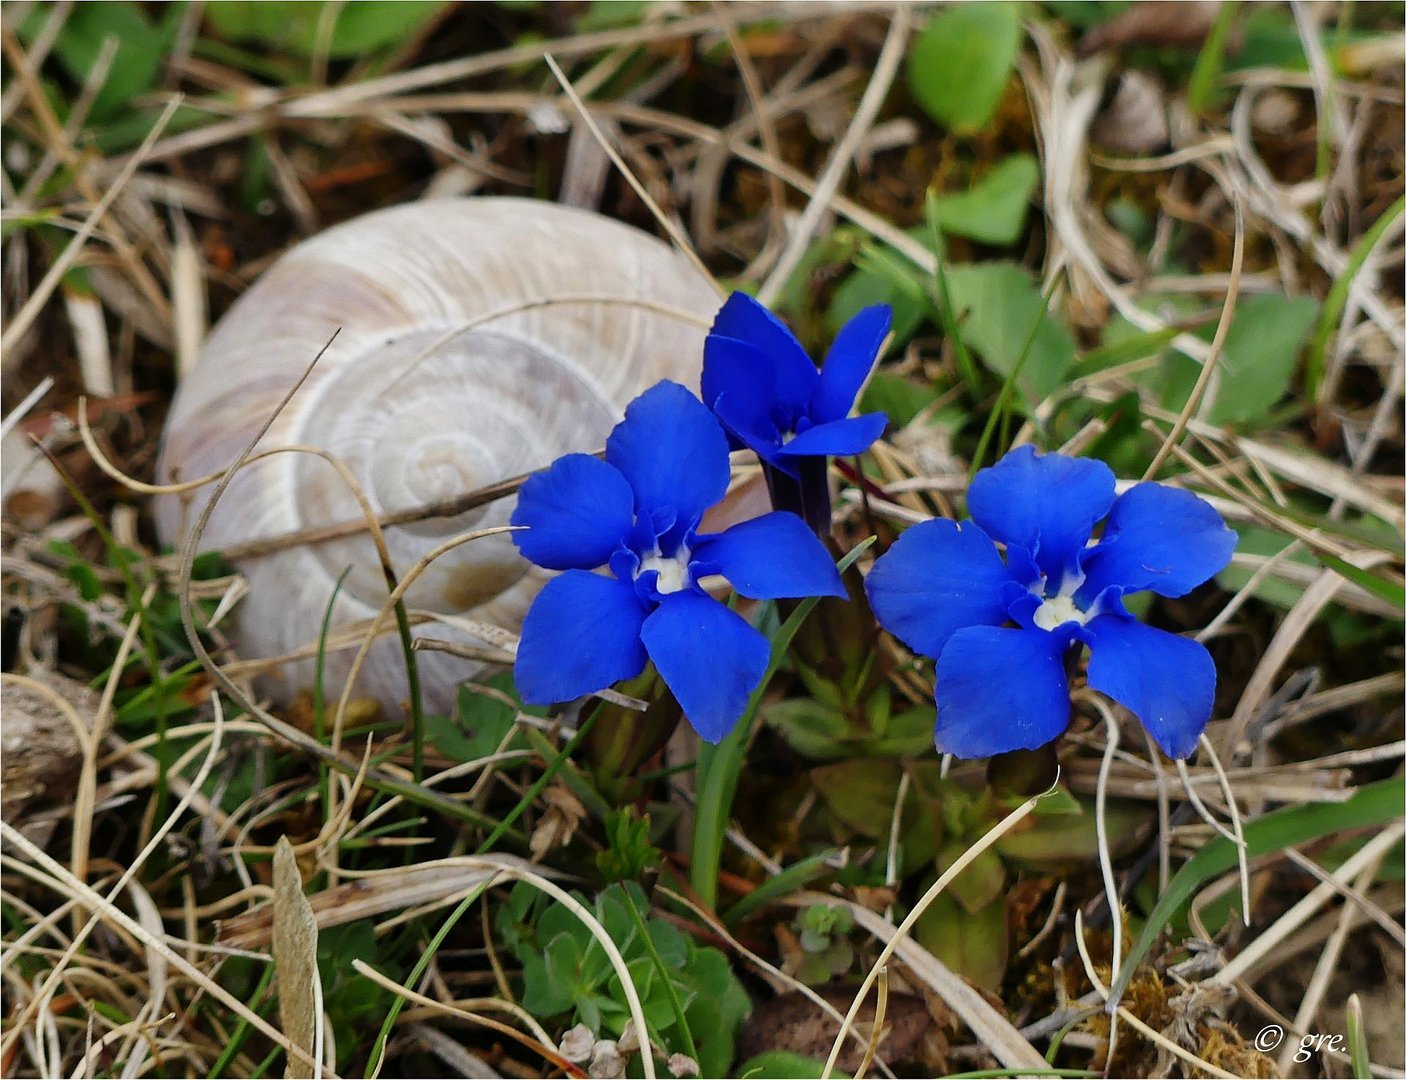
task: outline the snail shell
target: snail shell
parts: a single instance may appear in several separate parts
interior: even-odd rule
[[[545,466],[565,452],[598,450],[630,399],[663,378],[697,387],[705,330],[719,303],[713,288],[682,256],[644,232],[591,212],[539,201],[488,197],[426,201],[375,212],[324,232],[289,251],[237,302],[215,328],[173,402],[158,467],[162,482],[204,476],[229,467],[336,330],[336,339],[257,447],[312,446],[328,450],[351,469],[377,514],[415,508]],[[387,600],[387,586],[368,534],[294,547],[239,562],[251,590],[240,606],[234,644],[243,657],[274,657],[315,645],[336,581],[350,567],[331,614],[333,628],[372,618]],[[206,551],[363,518],[356,500],[328,462],[312,454],[286,452],[255,462],[237,473],[211,516],[199,546]],[[439,558],[405,595],[408,609],[447,613],[516,631],[545,574],[524,562],[506,534],[472,541]],[[506,499],[461,514],[386,528],[392,563],[399,574],[452,535],[508,523],[514,500]],[[396,709],[408,696],[401,646],[393,633],[375,642],[355,691]],[[444,712],[472,665],[457,656],[418,652],[426,707]],[[178,546],[211,493],[213,484],[186,495],[158,496],[154,512],[161,541]],[[285,663],[260,686],[278,701],[313,683],[313,660]],[[355,649],[328,653],[324,679],[330,695],[342,687]],[[433,623],[429,636],[482,645],[466,633]]]

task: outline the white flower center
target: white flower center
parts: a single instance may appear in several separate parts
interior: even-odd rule
[[[658,571],[656,586],[657,591],[662,594],[668,594],[680,591],[690,584],[688,565],[689,551],[682,545],[674,556],[666,557],[657,552],[646,555],[641,559],[636,578],[649,571]]]
[[[1034,614],[1033,621],[1037,627],[1049,631],[1065,623],[1072,621],[1084,626],[1094,613],[1082,611],[1075,603],[1072,595],[1062,593],[1053,597],[1045,599]]]

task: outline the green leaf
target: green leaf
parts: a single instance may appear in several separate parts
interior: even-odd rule
[[[454,717],[427,717],[427,739],[445,756],[463,761],[475,760],[495,753],[515,724],[518,708],[494,696],[483,693],[468,685],[459,687]],[[486,685],[514,697],[511,676],[503,673],[487,681]]]
[[[970,914],[977,914],[1003,892],[1006,881],[1006,871],[1000,856],[994,848],[989,848],[977,856],[947,887],[948,893]],[[937,855],[937,865],[940,872],[945,872],[967,851],[969,844],[963,840],[953,840],[944,845]]]
[[[1091,862],[1097,858],[1098,848],[1093,800],[1075,796],[1080,812],[1049,815],[1032,815],[996,842],[995,848],[1003,857],[1043,869],[1058,868],[1081,862]],[[1107,803],[1106,816],[1110,846],[1115,857],[1127,853],[1138,843],[1153,820],[1153,812],[1147,805],[1133,801],[1112,799]]]
[[[816,1080],[824,1075],[825,1061],[803,1056],[789,1051],[766,1051],[751,1058],[740,1066],[737,1075],[746,1080]],[[829,1075],[840,1080],[849,1080],[849,1074],[834,1069]]]
[[[1001,894],[976,913],[970,913],[948,893],[939,894],[919,918],[914,929],[914,936],[925,948],[955,972],[989,990],[998,990],[1007,965],[1009,947],[1005,896]]]
[[[1132,5],[1133,0],[1045,0],[1043,6],[1071,27],[1082,30],[1112,20]]]
[[[897,792],[902,773],[901,767],[895,762],[881,759],[860,759],[812,769],[812,780],[836,818],[851,828],[872,839],[886,838],[893,818]]]
[[[523,958],[524,991],[522,1004],[535,1016],[554,1016],[564,1012],[572,1006],[576,981],[576,964],[579,960],[579,948],[569,935],[560,935],[549,945],[547,956],[531,953]]]
[[[320,46],[320,36],[329,33],[322,23],[327,5],[309,0],[282,0],[278,2],[259,2],[255,0],[213,0],[204,8],[212,28],[227,41],[262,45],[308,57]],[[340,7],[325,45],[328,55],[335,59],[354,57],[406,40],[433,19],[444,5],[440,0],[363,0]]]
[[[1016,242],[1024,231],[1031,200],[1039,182],[1039,165],[1031,154],[1019,153],[1002,159],[979,181],[966,191],[936,196],[931,203],[937,222],[945,233],[962,236],[993,246],[1007,246]]]
[[[1241,299],[1226,336],[1216,380],[1211,383],[1214,396],[1207,410],[1207,419],[1216,424],[1246,424],[1262,419],[1287,392],[1301,350],[1318,314],[1319,303],[1311,297],[1290,298],[1279,295],[1257,295]],[[1173,354],[1173,363],[1181,370],[1180,377],[1173,376],[1168,385],[1175,386],[1171,399],[1163,402],[1169,409],[1181,410],[1187,398],[1197,365],[1180,354]],[[1213,333],[1209,327],[1202,332],[1208,340]]]
[[[734,1042],[736,1030],[752,1007],[748,994],[732,971],[727,959],[719,950],[712,948],[697,948],[692,953],[681,982],[697,992],[688,1009],[688,1023],[698,1039],[700,1074],[705,1077],[730,1075],[729,1068],[734,1058]]]
[[[163,64],[170,52],[185,4],[173,4],[164,9],[162,23],[153,26],[138,4],[123,2],[75,5],[70,12],[54,46],[60,61],[76,82],[83,83],[94,67],[107,39],[116,40],[116,51],[104,82],[89,112],[90,123],[99,123],[131,108],[132,100],[154,88]]]
[[[915,97],[928,114],[960,135],[978,131],[993,117],[1011,74],[1021,39],[1020,5],[1012,3],[972,3],[957,4],[934,15],[919,35],[909,55],[908,81]]]
[[[572,29],[577,33],[583,33],[639,24],[652,5],[648,0],[610,0],[606,2],[599,0],[592,0],[587,9],[575,22]]]
[[[846,756],[849,751],[848,739],[852,736],[851,726],[845,714],[839,710],[808,698],[793,698],[767,705],[762,714],[765,723],[779,732],[791,748],[803,755],[814,759],[823,760]]]
[[[908,757],[928,753],[933,745],[936,710],[930,706],[915,706],[889,719],[883,734],[876,739],[867,740],[864,745],[865,752],[876,756]]]
[[[888,304],[893,312],[891,350],[898,349],[907,342],[933,309],[927,293],[928,276],[899,251],[887,245],[871,244],[864,247],[855,258],[856,270],[847,276],[837,289],[826,312],[826,324],[832,335],[864,307],[876,304]]]
[[[923,410],[940,396],[941,391],[931,383],[893,374],[880,370],[873,375],[864,393],[860,408],[861,412],[884,412],[895,429],[905,427]]]
[[[329,55],[334,58],[354,58],[368,52],[402,43],[430,23],[445,6],[442,0],[358,0],[342,7],[332,33]]]
[[[1406,792],[1406,779],[1395,777],[1360,787],[1351,798],[1341,803],[1296,805],[1273,811],[1243,827],[1248,859],[1344,831],[1382,825],[1400,816]],[[1161,932],[1187,906],[1203,883],[1233,868],[1238,863],[1235,844],[1218,835],[1209,841],[1176,873],[1155,906],[1124,961],[1119,979],[1110,992],[1112,1001],[1120,1000],[1138,966],[1145,960]]]
[[[1074,361],[1075,348],[1072,336],[1053,314],[1045,313],[1044,303],[1029,274],[1016,264],[1000,262],[948,266],[945,273],[949,295],[961,338],[995,374],[1008,378],[1015,370],[1028,339],[1032,343],[1017,383],[1029,402],[1037,403],[1060,385]],[[1031,341],[1031,327],[1044,315]]]

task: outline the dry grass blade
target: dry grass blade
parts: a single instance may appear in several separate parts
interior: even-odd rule
[[[30,327],[38,316],[62,278],[82,252],[88,240],[134,173],[146,159],[147,155],[183,100],[181,95],[176,95],[167,105],[140,146],[86,217],[81,226],[17,313],[9,321],[0,337],[0,352],[7,352]]]
[[[393,980],[358,958],[351,963],[357,972],[388,991],[418,1005],[427,1013],[461,1019],[490,1029],[515,1041],[537,1053],[572,1077],[582,1075],[581,1070],[561,1056],[549,1042],[527,1035],[504,1023],[450,1003],[440,1002]],[[379,1061],[371,1074],[373,1078],[379,1075],[380,1067]],[[405,1016],[408,1025],[412,1014],[407,1012]]]
[[[1243,977],[1251,968],[1291,935],[1319,909],[1343,888],[1340,882],[1345,884],[1382,856],[1406,834],[1406,825],[1398,822],[1370,839],[1332,874],[1329,881],[1320,884],[1250,943],[1229,963],[1212,977],[1214,982],[1231,983]]]
[[[910,10],[905,4],[895,9],[884,46],[876,63],[874,72],[857,108],[853,119],[844,137],[833,149],[825,170],[816,182],[809,202],[777,263],[758,292],[758,301],[767,306],[773,303],[799,263],[824,213],[829,210],[832,198],[862,141],[872,125],[898,71],[909,36]]]
[[[858,990],[833,1045],[822,1074],[822,1080],[833,1073],[844,1040],[869,990],[885,965],[896,953],[912,966],[917,966],[899,950],[905,945],[914,946],[907,937],[921,915],[963,869],[1033,811],[1043,793],[1029,798],[989,830],[960,856],[928,889],[897,928],[884,921],[886,943]],[[1043,1067],[1044,1060],[1003,1018],[988,1006],[979,1010],[964,1009],[974,995],[970,992],[958,993],[955,1000],[948,996],[955,980],[943,965],[919,946],[915,949],[925,958],[921,965],[930,973],[942,972],[947,978],[938,977],[947,985],[934,988],[988,1046],[1001,1062],[1011,1068]],[[859,912],[874,915],[858,905],[850,905],[857,921],[863,922]]]
[[[1231,325],[1238,298],[1243,268],[1245,227],[1243,209],[1238,200],[1234,202],[1235,230],[1230,276],[1220,318],[1208,353],[1203,361],[1196,381],[1185,405],[1175,424],[1144,473],[1143,480],[1148,481],[1155,477],[1182,436],[1191,418],[1200,409],[1203,398],[1212,383],[1212,379],[1222,355],[1226,338]]]
[[[205,992],[310,1068],[316,1064],[304,1050],[290,1044],[283,1034],[172,947],[163,939],[155,937],[143,926],[85,884],[72,877],[68,871],[6,822],[0,822],[0,832],[6,843],[19,850],[31,863],[53,879],[73,898],[95,913],[94,921],[99,918],[121,929],[161,956],[170,967],[179,971]],[[16,1038],[23,1028],[17,1025],[11,1032],[10,1039]]]
[[[274,887],[272,946],[281,1021],[284,1032],[293,1044],[307,1051],[318,1065],[312,1069],[290,1057],[285,1069],[285,1078],[310,1078],[321,1075],[322,990],[317,961],[318,926],[303,890],[300,870],[290,842],[284,835],[278,840],[273,857]]]
[[[1211,1076],[1227,1080],[1236,1080],[1235,1075],[1217,1067],[1192,1053],[1149,1026],[1125,1006],[1120,1004],[1116,1008],[1116,1016],[1160,1048]],[[1086,976],[1096,992],[1107,1002],[1109,996],[1108,988],[1099,977],[1089,952],[1084,935],[1082,911],[1075,910],[1075,940]]]
[[[547,873],[524,860],[507,854],[501,855],[453,858],[423,863],[412,867],[365,874],[348,883],[316,893],[310,898],[310,910],[320,930],[418,905],[432,903],[473,889],[489,879],[526,872]],[[217,936],[220,944],[244,949],[265,947],[271,939],[275,910],[268,903],[222,922]]]
[[[1231,760],[1236,755],[1252,719],[1268,698],[1274,678],[1293,650],[1323,609],[1348,582],[1335,571],[1325,569],[1291,609],[1266,649],[1239,701],[1221,740],[1221,748]],[[1347,560],[1364,569],[1387,560],[1385,554],[1368,552],[1351,556]]]
[[[52,376],[45,376],[33,390],[5,416],[0,425],[0,439],[8,434],[34,407],[53,387],[54,383]]]
[[[725,293],[676,222],[659,207],[658,203],[630,169],[601,130],[561,68],[549,53],[543,58],[581,118],[613,163],[673,242],[675,246],[693,265],[721,298]]]

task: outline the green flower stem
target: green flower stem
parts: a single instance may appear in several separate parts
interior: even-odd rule
[[[718,878],[725,835],[745,755],[754,734],[758,710],[768,685],[784,658],[793,638],[818,601],[813,597],[803,600],[779,630],[773,642],[768,668],[752,695],[746,710],[732,732],[716,746],[704,744],[699,754],[694,825],[690,848],[690,883],[706,907],[716,910],[718,890]],[[837,565],[842,574],[876,540],[871,536],[851,550]]]
[[[654,964],[668,996],[687,1054],[696,1063],[699,1059],[699,1055],[670,971],[665,964],[649,934],[647,925],[635,906],[628,889],[621,889],[622,895],[639,932],[642,942]],[[648,1032],[640,1033],[641,1053],[651,1053]]]

